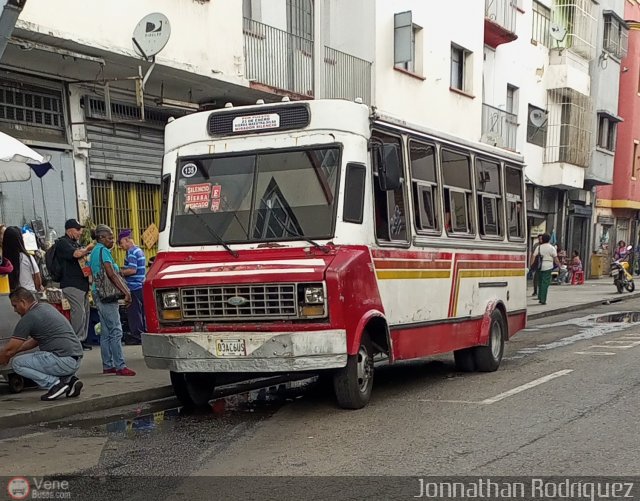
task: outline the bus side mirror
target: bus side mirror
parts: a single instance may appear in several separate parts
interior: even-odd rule
[[[375,148],[376,170],[377,168],[379,186],[382,191],[392,191],[401,187],[401,161],[400,152],[397,144],[378,144]]]

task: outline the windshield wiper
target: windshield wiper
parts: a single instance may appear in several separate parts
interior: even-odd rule
[[[268,209],[271,217],[273,217],[289,235],[300,238],[309,243],[320,250],[327,255],[329,252],[329,248],[325,245],[321,245],[309,238],[301,234],[297,231],[291,229],[283,222],[279,218],[275,213],[272,207],[267,204]]]
[[[239,254],[228,245],[223,240],[215,231],[206,221],[201,215],[197,213],[189,206],[188,211],[190,212],[198,218],[198,219],[208,231],[212,237],[214,237],[218,243],[234,257],[237,258],[239,257]]]

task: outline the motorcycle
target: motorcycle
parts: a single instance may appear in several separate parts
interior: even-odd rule
[[[610,274],[614,279],[614,285],[616,286],[618,293],[622,293],[625,289],[629,292],[633,292],[635,289],[635,285],[632,274],[629,271],[630,265],[627,259],[628,256],[633,247],[628,245],[627,249],[628,253],[627,256],[612,261]]]

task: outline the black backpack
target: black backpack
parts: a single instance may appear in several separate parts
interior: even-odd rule
[[[58,282],[62,279],[62,266],[59,260],[56,255],[56,248],[58,243],[57,239],[45,253],[45,265],[48,273],[48,277],[51,281]]]

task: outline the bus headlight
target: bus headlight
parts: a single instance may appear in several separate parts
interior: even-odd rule
[[[180,300],[178,291],[168,291],[166,292],[162,292],[161,295],[163,309],[180,309]]]
[[[320,304],[324,304],[325,300],[324,293],[324,287],[312,286],[310,287],[305,287],[304,292],[304,300],[305,304],[314,304],[312,305]]]
[[[327,316],[327,311],[325,287],[323,283],[310,283],[306,284],[298,284],[298,294],[300,317],[309,319],[314,318],[323,318]]]

